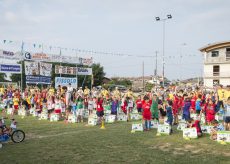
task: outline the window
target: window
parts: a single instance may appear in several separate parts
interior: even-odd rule
[[[219,80],[213,80],[213,86],[219,85]]]
[[[219,51],[212,51],[211,54],[212,57],[218,57],[219,55]]]
[[[226,48],[226,61],[230,61],[230,48]]]
[[[213,68],[213,76],[219,76],[220,69],[219,65],[214,65]]]

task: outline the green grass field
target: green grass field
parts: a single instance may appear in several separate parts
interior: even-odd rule
[[[93,127],[85,126],[86,123],[78,124],[65,124],[62,122],[58,122],[40,121],[32,117],[27,117],[23,119],[16,117],[19,123],[17,128],[24,130],[26,134],[26,139],[24,142],[17,144],[10,142],[4,144],[2,149],[0,149],[0,164],[8,163],[6,164],[17,163],[23,164],[30,163],[111,163],[184,163],[230,163],[230,145],[222,145],[210,140],[208,136],[205,136],[201,138],[187,141],[182,138],[182,132],[174,130],[173,135],[167,136],[156,136],[156,128],[148,132],[142,132],[130,133],[131,129],[131,122],[119,122],[112,124],[106,124],[106,129],[102,130],[97,126]]]

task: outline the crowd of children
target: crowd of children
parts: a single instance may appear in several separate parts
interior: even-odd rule
[[[11,116],[12,119],[17,112],[22,106],[27,111],[33,107],[39,115],[44,110],[48,110],[49,115],[54,112],[59,115],[67,122],[69,114],[74,114],[77,118],[77,122],[84,122],[83,113],[87,111],[91,115],[95,111],[100,121],[104,120],[103,119],[105,109],[113,115],[117,115],[121,111],[127,115],[127,121],[129,121],[129,114],[135,110],[142,116],[142,118],[145,131],[150,131],[151,121],[152,120],[159,122],[163,120],[167,122],[170,126],[177,125],[179,120],[178,116],[181,115],[183,119],[187,122],[189,127],[196,127],[198,136],[202,136],[202,132],[200,126],[200,121],[202,114],[205,118],[205,124],[214,126],[215,127],[212,131],[212,139],[215,139],[216,131],[220,129],[217,128],[218,124],[217,120],[215,119],[217,114],[222,114],[224,117],[224,130],[230,130],[230,88],[229,86],[225,89],[221,86],[215,89],[209,91],[198,87],[196,88],[189,88],[179,89],[175,87],[170,87],[166,88],[162,87],[158,88],[153,88],[151,92],[135,96],[131,89],[124,93],[121,93],[117,88],[113,91],[109,92],[108,90],[104,89],[99,90],[95,88],[90,89],[86,87],[77,89],[73,88],[70,83],[67,87],[58,86],[56,89],[49,87],[40,89],[37,87],[27,87],[23,92],[10,86],[0,89],[1,105],[2,113],[3,117],[6,117],[6,111],[8,107],[13,109]],[[196,114],[196,119],[191,119],[191,114]]]

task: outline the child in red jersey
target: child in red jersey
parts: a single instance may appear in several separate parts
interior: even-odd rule
[[[97,105],[96,109],[97,111],[97,115],[99,119],[98,120],[99,125],[101,122],[102,122],[104,114],[103,101],[103,97],[101,96],[99,96],[96,103]]]
[[[174,98],[172,107],[174,119],[173,118],[174,122],[174,125],[178,124],[178,115],[179,101],[179,97],[176,95],[174,95]]]
[[[138,113],[142,113],[142,104],[141,95],[139,95],[137,100],[136,101],[136,105],[138,112]]]
[[[151,115],[152,116],[151,112],[150,108],[151,110],[151,101],[150,101],[148,96],[144,96],[144,100],[142,106],[143,111],[142,113],[143,117],[143,121],[144,129],[148,131],[150,130],[150,126],[151,122],[150,123],[151,119]]]
[[[209,99],[205,107],[204,106],[204,111],[206,114],[206,120],[209,125],[211,125],[211,123],[215,118],[215,114],[216,114],[215,110],[216,106],[215,102],[211,99]]]
[[[124,113],[127,114],[127,112],[128,102],[126,97],[123,97],[122,100],[121,108]]]
[[[191,102],[190,111],[191,113],[195,113],[196,112],[195,108],[196,104],[196,99],[197,99],[195,95],[192,93],[191,94]]]

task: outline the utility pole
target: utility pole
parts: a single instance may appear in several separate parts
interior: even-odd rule
[[[157,63],[158,51],[154,52],[156,53],[155,66],[155,71],[154,74],[156,78],[157,76]]]

